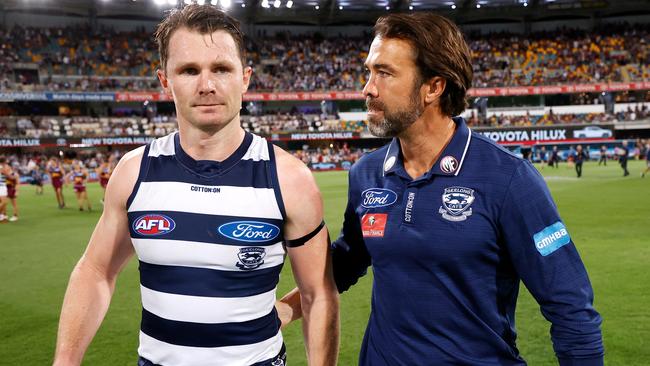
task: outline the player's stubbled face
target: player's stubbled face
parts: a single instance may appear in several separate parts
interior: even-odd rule
[[[249,67],[243,68],[238,50],[235,42],[231,35],[224,31],[217,31],[211,34],[203,34],[184,28],[175,31],[170,38],[168,49],[168,59],[164,76],[159,76],[166,90],[172,94],[175,104],[179,123],[186,122],[200,129],[219,129],[233,120],[238,114],[241,107],[242,94],[246,91],[250,78],[251,71]],[[165,77],[168,82],[165,86]]]
[[[395,137],[412,125],[423,112],[423,105],[420,95],[421,84],[415,60],[415,53],[410,43],[400,39],[375,37],[370,47],[369,53],[365,63],[366,68],[369,73],[368,80],[363,90],[366,100],[368,111],[369,130],[373,135],[381,137]]]

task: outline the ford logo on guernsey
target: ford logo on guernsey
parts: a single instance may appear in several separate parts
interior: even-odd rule
[[[136,233],[147,236],[154,236],[167,234],[174,230],[175,226],[175,222],[168,216],[159,214],[147,214],[136,219],[133,225],[133,229]]]
[[[280,229],[276,226],[268,223],[253,221],[239,221],[235,222],[232,222],[221,225],[218,229],[219,233],[228,238],[239,241],[252,242],[260,242],[269,241],[276,238],[280,234]]]
[[[372,208],[389,206],[395,203],[397,199],[397,194],[391,190],[387,189],[377,188],[371,188],[362,192],[362,206],[366,208]]]

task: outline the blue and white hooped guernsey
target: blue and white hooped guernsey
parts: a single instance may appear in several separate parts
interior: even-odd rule
[[[283,228],[285,213],[280,192],[273,149],[271,144],[261,137],[247,133],[240,147],[228,158],[222,162],[194,160],[181,149],[178,132],[153,141],[146,147],[137,182],[127,204],[131,238],[139,260],[142,308],[139,356],[152,364],[168,366],[201,365],[284,365],[284,348],[279,319],[275,310],[276,288],[284,261]]]

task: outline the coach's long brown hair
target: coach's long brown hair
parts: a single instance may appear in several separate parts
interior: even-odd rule
[[[174,31],[181,28],[187,28],[193,31],[197,31],[201,34],[211,34],[222,29],[231,35],[238,49],[243,66],[246,66],[246,53],[243,33],[241,30],[239,21],[211,5],[204,5],[192,4],[183,7],[181,10],[175,9],[169,12],[165,19],[158,25],[154,35],[158,47],[162,69],[165,70],[168,57],[168,48],[170,39]]]
[[[416,55],[415,61],[420,73],[421,82],[427,81],[434,76],[440,76],[446,80],[446,87],[441,97],[440,104],[441,111],[444,115],[453,116],[459,115],[467,107],[466,94],[471,85],[473,73],[469,48],[460,30],[453,22],[446,18],[432,13],[419,12],[410,14],[392,14],[380,17],[374,27],[374,35],[384,38],[395,38],[409,41],[413,47]]]

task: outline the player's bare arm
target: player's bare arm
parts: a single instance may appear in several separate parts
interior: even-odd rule
[[[128,223],[126,211],[126,202],[136,182],[144,148],[139,148],[125,155],[115,169],[115,179],[111,179],[107,187],[104,211],[92,235],[85,252],[72,272],[64,300],[59,324],[54,365],[80,365],[87,348],[106,314],[114,289],[117,276],[134,252],[129,236]]]
[[[330,258],[327,228],[323,227],[318,233],[301,246],[287,248],[293,272],[301,297],[301,311],[304,316],[303,329],[309,365],[336,365],[338,350],[339,324],[339,312],[338,294],[333,278]],[[302,162],[279,148],[275,148],[280,185],[287,216],[285,228],[285,239],[292,240],[302,238],[316,230],[323,220],[323,208],[321,196],[312,174]],[[280,312],[286,310],[281,303]]]

